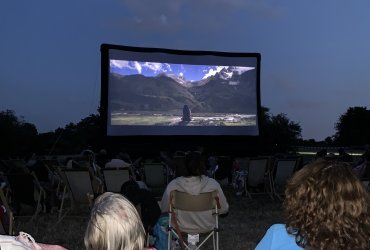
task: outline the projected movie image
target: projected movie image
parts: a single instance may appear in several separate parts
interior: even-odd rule
[[[250,126],[257,126],[257,114],[256,79],[257,75],[255,67],[224,65],[201,65],[117,60],[110,59],[109,90],[110,122],[112,126],[166,126],[170,127],[183,126],[191,127],[200,126],[209,126],[214,127],[225,126],[229,127]]]

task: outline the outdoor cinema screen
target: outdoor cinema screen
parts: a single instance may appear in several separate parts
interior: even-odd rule
[[[106,121],[106,136],[137,136],[148,135],[152,136],[175,135],[198,135],[211,136],[220,135],[235,136],[239,135],[252,136],[259,136],[258,116],[260,108],[260,53],[241,53],[206,51],[194,51],[133,47],[104,44],[101,47],[102,76],[101,101],[102,115]]]

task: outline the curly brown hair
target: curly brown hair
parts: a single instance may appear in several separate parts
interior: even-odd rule
[[[370,198],[364,186],[360,181],[353,173],[350,167],[345,163],[325,159],[321,159],[307,165],[297,172],[294,175],[288,182],[285,193],[286,197],[283,206],[287,232],[295,236],[296,242],[298,245],[306,249],[323,249],[327,250],[334,249],[370,249]]]

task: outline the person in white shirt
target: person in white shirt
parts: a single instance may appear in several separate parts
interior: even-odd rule
[[[202,158],[200,152],[191,152],[186,155],[186,165],[189,175],[187,176],[182,176],[175,179],[168,184],[164,193],[160,204],[162,213],[169,212],[169,203],[171,191],[176,190],[195,195],[206,192],[217,191],[220,204],[219,214],[227,214],[229,207],[227,200],[218,182],[214,179],[210,178],[205,175],[205,165],[202,161]],[[190,233],[195,232],[205,232],[214,229],[214,219],[211,211],[194,212],[178,211],[176,213],[179,222],[180,230]]]

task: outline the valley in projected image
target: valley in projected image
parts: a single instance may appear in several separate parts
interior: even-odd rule
[[[256,67],[201,65],[177,64],[115,60],[110,60],[110,66],[109,105],[111,121],[111,125],[147,125],[170,126],[256,126],[257,99],[256,94]]]

